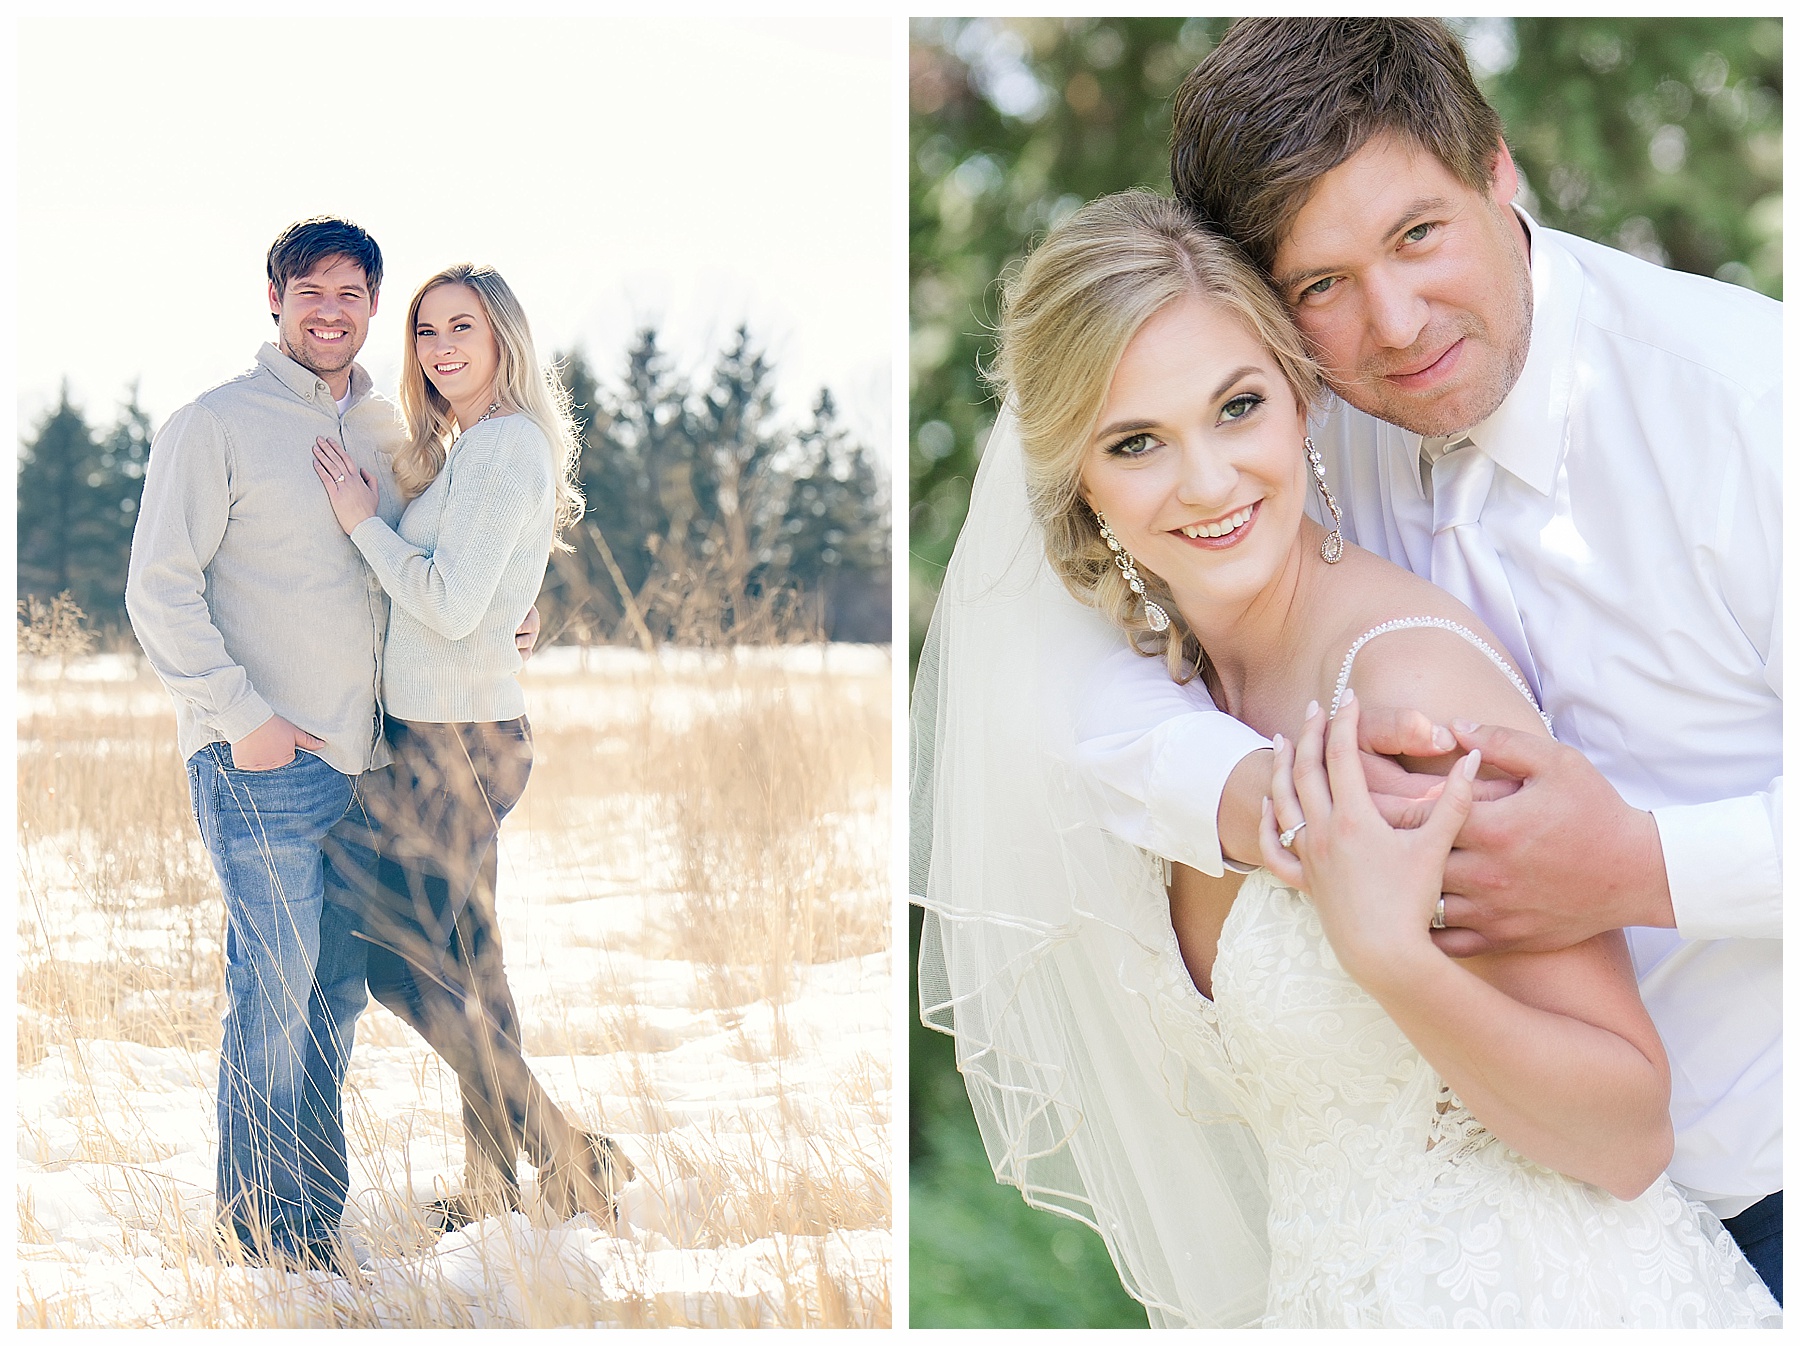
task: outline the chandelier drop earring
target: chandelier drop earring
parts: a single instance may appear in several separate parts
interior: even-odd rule
[[[1145,595],[1145,587],[1129,552],[1120,544],[1099,512],[1094,511],[1101,535],[1109,549],[1130,590],[1143,601],[1145,619],[1154,632],[1166,631],[1171,623],[1164,609]]]
[[[1305,452],[1319,492],[1333,521],[1332,529],[1321,542],[1320,555],[1327,564],[1335,564],[1341,560],[1343,553],[1343,540],[1338,526],[1341,522],[1341,511],[1327,485],[1321,457],[1309,435],[1304,441]]]

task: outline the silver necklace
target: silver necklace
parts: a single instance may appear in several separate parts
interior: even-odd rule
[[[501,402],[496,398],[474,424],[478,425],[493,416],[501,408]],[[474,426],[472,425],[459,433],[446,453],[446,457],[459,445],[461,440]]]

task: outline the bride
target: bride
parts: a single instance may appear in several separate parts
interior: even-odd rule
[[[411,1026],[455,1069],[462,1101],[466,1159],[464,1191],[429,1206],[431,1222],[449,1231],[490,1214],[521,1208],[518,1155],[527,1153],[548,1206],[563,1220],[585,1213],[613,1222],[618,1191],[634,1169],[608,1136],[579,1127],[555,1104],[526,1061],[515,999],[506,973],[496,903],[498,829],[523,796],[532,766],[532,740],[513,635],[537,594],[558,535],[582,514],[566,395],[539,362],[525,313],[512,289],[494,268],[463,262],[423,281],[409,307],[400,399],[411,438],[394,459],[395,479],[408,502],[395,528],[377,516],[377,483],[327,437],[315,446],[315,469],[339,523],[392,601],[382,660],[382,729],[394,759],[358,784],[360,807],[338,823],[325,843],[338,904],[358,914],[370,994]]]
[[[1431,942],[1444,861],[1471,798],[1479,755],[1407,763],[1447,778],[1430,819],[1414,831],[1391,830],[1370,803],[1354,741],[1358,699],[1548,733],[1520,673],[1472,613],[1444,592],[1330,533],[1303,511],[1312,490],[1337,514],[1305,430],[1320,383],[1282,306],[1228,245],[1196,229],[1164,198],[1133,192],[1093,202],[1050,233],[1008,290],[997,372],[1010,406],[990,442],[920,664],[914,709],[913,891],[927,910],[919,989],[927,1023],[956,1035],[958,1057],[996,1174],[1036,1204],[1093,1224],[1155,1325],[1422,1326],[1778,1325],[1779,1308],[1716,1219],[1662,1176],[1672,1148],[1668,1066],[1617,930],[1557,953],[1450,959]],[[1236,884],[1173,867],[1109,835],[1073,754],[1084,691],[1095,668],[1119,652],[1118,632],[1278,745],[1275,785],[1262,822],[1263,867]]]

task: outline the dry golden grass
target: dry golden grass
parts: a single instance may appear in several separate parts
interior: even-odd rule
[[[555,883],[525,899],[549,921],[564,902],[623,893],[648,917],[619,928],[570,928],[564,958],[534,968],[529,950],[507,945],[529,1051],[565,1109],[620,1136],[674,1237],[637,1244],[582,1221],[556,1228],[541,1210],[487,1225],[467,1246],[438,1245],[403,1194],[431,1189],[408,1155],[462,1155],[455,1081],[398,1021],[373,1005],[360,1023],[347,1110],[353,1159],[375,1167],[351,1222],[377,1268],[337,1280],[252,1271],[213,1244],[211,1183],[169,1166],[168,1118],[134,1109],[150,1088],[186,1089],[208,1109],[219,1036],[223,917],[215,879],[195,830],[166,700],[152,678],[98,683],[24,659],[20,688],[18,1069],[66,1074],[55,1122],[20,1106],[21,1169],[78,1179],[108,1214],[81,1254],[57,1246],[58,1217],[21,1189],[19,1324],[33,1326],[889,1325],[885,1235],[890,1226],[889,1067],[884,1046],[819,1074],[817,1013],[802,1014],[810,969],[887,951],[886,816],[890,769],[887,676],[797,671],[793,661],[718,653],[528,682],[537,757],[518,842]],[[700,1040],[755,1086],[738,1109],[715,1108],[708,1123],[666,1092],[663,1064]],[[740,1257],[753,1272],[703,1291],[679,1288],[664,1264],[679,1249]],[[376,1109],[357,1094],[358,1061],[403,1059],[416,1107]],[[690,965],[691,984],[667,1003],[647,1004],[628,970],[648,960]],[[539,973],[555,982],[553,997],[530,993]]]

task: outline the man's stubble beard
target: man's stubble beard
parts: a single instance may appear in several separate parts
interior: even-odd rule
[[[1499,408],[1518,380],[1529,355],[1534,302],[1529,262],[1519,257],[1511,270],[1514,294],[1511,309],[1517,316],[1517,326],[1504,348],[1496,346],[1486,325],[1474,313],[1466,313],[1457,335],[1501,350],[1503,358],[1496,374],[1486,381],[1472,411],[1433,415],[1433,406],[1396,394],[1391,397],[1369,394],[1383,391],[1384,376],[1394,368],[1405,369],[1411,357],[1405,353],[1386,362],[1386,368],[1359,370],[1353,380],[1341,381],[1321,362],[1321,370],[1332,391],[1352,406],[1376,418],[1422,436],[1437,437],[1458,434],[1482,423]],[[1421,349],[1430,349],[1442,340],[1441,334],[1427,333],[1418,344]]]
[[[353,363],[359,353],[362,342],[356,340],[354,330],[347,331],[341,349],[321,350],[315,346],[302,328],[294,339],[283,324],[278,324],[278,347],[298,364],[323,378],[343,371]]]

